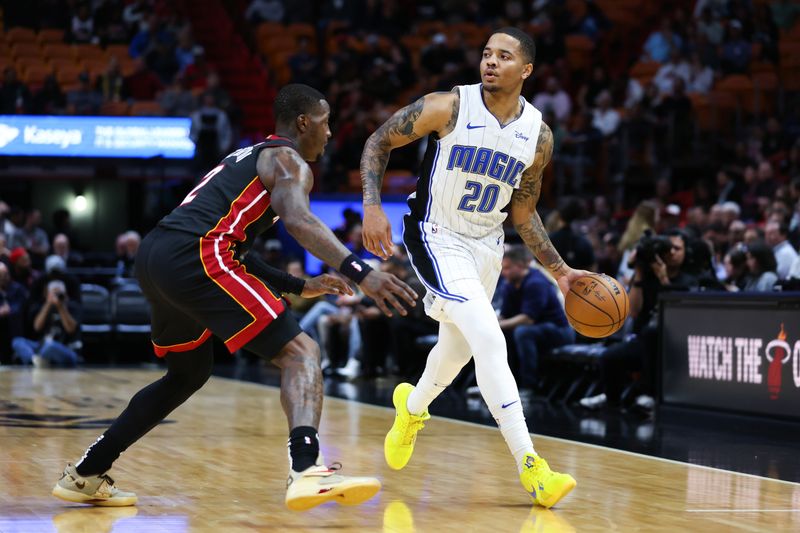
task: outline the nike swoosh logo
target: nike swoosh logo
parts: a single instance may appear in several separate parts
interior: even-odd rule
[[[517,403],[518,399],[517,401],[514,401],[507,404],[502,404],[501,408],[502,407],[504,409],[511,405],[514,405],[512,404]]]
[[[471,125],[471,123],[468,123],[466,127],[468,128],[466,129],[475,129],[487,127],[484,125]]]

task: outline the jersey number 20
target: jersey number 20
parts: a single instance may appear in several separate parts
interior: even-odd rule
[[[485,213],[491,212],[494,208],[497,202],[500,190],[499,186],[495,184],[490,184],[483,187],[480,182],[472,181],[466,181],[466,192],[459,202],[458,209],[463,211]]]

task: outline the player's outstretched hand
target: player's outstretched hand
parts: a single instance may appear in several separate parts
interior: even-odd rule
[[[364,214],[362,228],[362,237],[365,248],[370,252],[384,260],[388,259],[392,255],[393,243],[392,238],[391,225],[385,213],[380,205],[369,205],[364,207]]]
[[[586,270],[582,270],[570,269],[566,274],[559,277],[556,280],[561,291],[565,298],[569,292],[572,282],[580,278],[580,277],[593,274],[592,272]]]
[[[393,316],[391,308],[393,308],[403,316],[407,315],[407,308],[413,308],[418,295],[405,283],[392,274],[381,272],[373,269],[364,279],[359,286],[366,295],[374,300],[383,313],[389,317]]]
[[[304,286],[301,296],[305,298],[312,298],[323,294],[342,295],[352,295],[353,291],[346,281],[336,276],[328,274],[323,274],[318,276],[307,279]]]

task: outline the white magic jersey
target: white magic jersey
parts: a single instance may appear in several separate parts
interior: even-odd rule
[[[502,211],[508,204],[514,189],[518,188],[523,171],[533,163],[541,122],[541,113],[521,97],[524,109],[519,118],[501,127],[496,117],[491,114],[484,103],[480,84],[458,87],[460,95],[459,113],[456,125],[452,132],[440,139],[431,136],[422,167],[416,191],[408,198],[412,217],[419,221],[441,226],[465,237],[481,238],[502,233],[501,227],[508,214]]]

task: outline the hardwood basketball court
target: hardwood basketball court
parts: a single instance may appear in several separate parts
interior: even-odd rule
[[[277,388],[214,377],[202,390],[120,458],[111,474],[121,488],[136,491],[140,499],[136,508],[88,508],[50,497],[50,491],[67,461],[75,461],[125,405],[133,393],[163,373],[155,370],[52,370],[0,367],[0,442],[3,483],[0,489],[0,532],[135,532],[358,531],[408,532],[415,531],[567,532],[572,531],[800,531],[800,484],[691,465],[548,437],[535,437],[536,448],[556,469],[572,473],[579,483],[574,491],[554,510],[532,507],[519,482],[505,443],[495,428],[434,417],[419,436],[415,455],[406,469],[395,473],[384,464],[382,445],[394,413],[390,409],[327,397],[320,433],[326,460],[343,462],[343,474],[376,475],[384,485],[378,496],[358,508],[329,504],[301,514],[286,510],[283,503],[287,470],[287,430]]]

